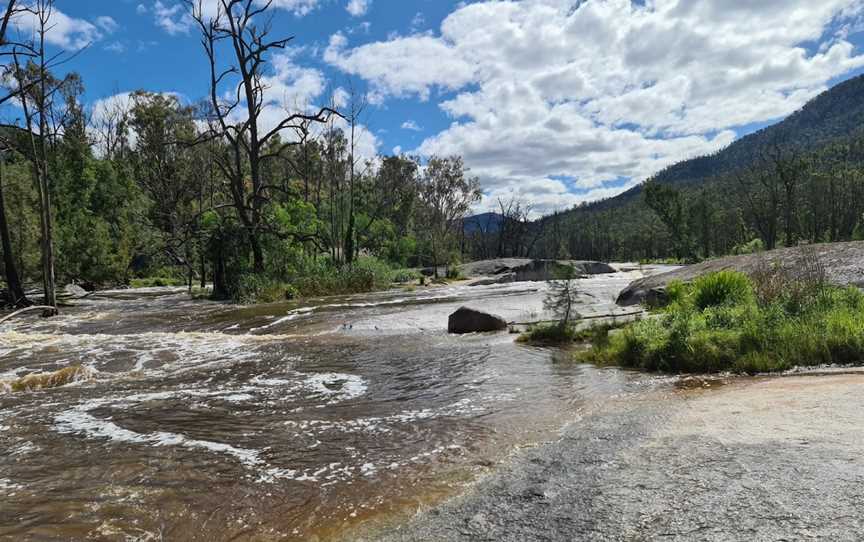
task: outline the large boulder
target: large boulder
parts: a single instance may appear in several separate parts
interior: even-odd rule
[[[573,269],[575,275],[580,276],[616,273],[617,269],[606,263],[593,261],[555,260],[516,258],[505,258],[501,259],[472,262],[461,266],[460,271],[463,276],[472,277],[480,277],[483,282],[472,285],[495,284],[510,282],[545,281],[558,278],[561,268],[569,267]],[[498,280],[494,282],[487,281],[491,276]]]
[[[448,317],[448,333],[461,334],[480,332],[488,332],[499,331],[507,329],[507,322],[501,318],[481,311],[464,307],[462,307]]]
[[[65,294],[70,297],[75,298],[82,298],[87,296],[92,292],[89,292],[80,286],[76,284],[70,284],[65,287]]]
[[[517,281],[517,274],[512,272],[479,279],[467,284],[471,287],[476,286],[484,286],[511,283]]]
[[[765,269],[781,268],[794,273],[809,259],[814,260],[824,269],[825,277],[829,283],[842,286],[852,285],[864,289],[864,268],[861,264],[864,259],[864,241],[808,245],[785,248],[754,254],[723,257],[661,272],[663,268],[645,270],[653,273],[645,277],[634,281],[620,293],[616,303],[620,306],[628,306],[640,304],[651,305],[662,304],[666,298],[665,289],[671,281],[690,282],[703,275],[724,270],[734,270],[750,275]]]

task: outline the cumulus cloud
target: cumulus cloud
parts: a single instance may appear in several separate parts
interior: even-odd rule
[[[860,25],[864,4],[859,0],[649,0],[638,3],[627,0],[521,0],[462,4],[442,22],[439,34],[412,34],[352,47],[342,33],[332,36],[323,59],[344,72],[365,78],[379,98],[438,98],[440,109],[454,120],[449,128],[426,139],[415,151],[424,154],[461,154],[481,179],[488,197],[513,192],[531,198],[546,210],[620,192],[677,160],[717,150],[733,141],[740,126],[784,117],[826,88],[829,81],[864,65],[864,59],[847,38]]]
[[[47,43],[69,50],[75,50],[83,48],[103,38],[103,31],[93,23],[82,19],[71,17],[54,7],[46,36]],[[24,12],[17,15],[13,24],[26,40],[34,34],[38,26],[36,16],[29,12]],[[99,17],[96,22],[100,24],[108,24],[109,19],[114,25],[111,30],[107,30],[108,34],[117,26],[110,17]]]
[[[194,23],[190,14],[189,6],[179,1],[171,0],[156,0],[152,7],[155,23],[170,35],[185,34],[189,32]],[[270,7],[275,10],[284,10],[290,12],[299,17],[307,15],[316,9],[319,5],[321,0],[256,0],[255,4],[259,6],[265,5],[269,2]],[[222,0],[204,0],[199,4],[205,17],[215,18],[223,8]],[[140,14],[145,14],[150,10],[145,4],[139,4],[136,11]]]
[[[371,4],[371,0],[349,0],[348,4],[346,5],[346,9],[351,16],[356,17],[361,17],[365,15],[368,11]]]
[[[192,27],[194,22],[186,6],[179,4],[168,5],[159,0],[157,0],[153,6],[153,14],[156,25],[163,29],[168,35],[188,34]]]
[[[414,131],[422,131],[422,127],[421,127],[413,120],[408,120],[404,122],[403,122],[401,126],[402,129]]]

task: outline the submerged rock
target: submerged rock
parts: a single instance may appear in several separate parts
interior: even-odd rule
[[[473,309],[462,307],[448,317],[448,333],[461,334],[480,332],[486,332],[499,331],[507,329],[507,322],[497,316]]]
[[[0,390],[16,392],[30,391],[60,387],[76,382],[89,379],[93,376],[93,370],[87,367],[75,365],[52,372],[40,373],[31,374],[12,381],[0,381]]]

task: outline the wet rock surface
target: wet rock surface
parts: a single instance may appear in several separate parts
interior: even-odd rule
[[[630,306],[654,300],[662,299],[666,287],[671,281],[676,280],[687,282],[705,274],[730,269],[750,274],[765,265],[793,269],[800,264],[802,256],[808,251],[817,257],[825,269],[827,279],[834,284],[864,287],[864,242],[857,241],[842,243],[820,244],[780,249],[768,252],[737,256],[724,257],[674,269],[668,272],[650,275],[633,282],[620,293],[617,303],[622,306]]]
[[[857,540],[864,529],[864,517],[860,513],[864,500],[864,433],[856,415],[864,404],[864,375],[754,379],[712,390],[689,391],[607,403],[567,428],[559,441],[519,452],[511,461],[460,498],[418,514],[408,525],[367,539],[401,541],[434,540],[810,540]]]
[[[571,266],[577,275],[595,275],[617,273],[616,269],[610,265],[602,262],[569,260],[553,260],[514,258],[497,259],[473,262],[460,266],[460,272],[463,276],[472,277],[493,277],[499,281],[486,284],[508,282],[543,281],[556,278],[556,271],[563,266]]]

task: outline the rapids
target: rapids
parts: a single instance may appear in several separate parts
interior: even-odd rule
[[[548,440],[594,402],[667,384],[668,379],[555,361],[555,351],[519,346],[509,334],[451,336],[446,333],[447,315],[463,304],[493,312],[518,323],[542,319],[545,284],[528,282],[470,288],[462,285],[246,307],[190,299],[181,289],[163,288],[101,292],[62,312],[58,318],[19,320],[0,326],[0,382],[81,365],[87,377],[57,388],[13,392],[0,388],[0,538],[139,540],[313,539],[338,537],[366,521],[404,515],[458,491],[516,448]],[[580,280],[582,315],[615,312],[614,297],[639,272],[625,272]]]

